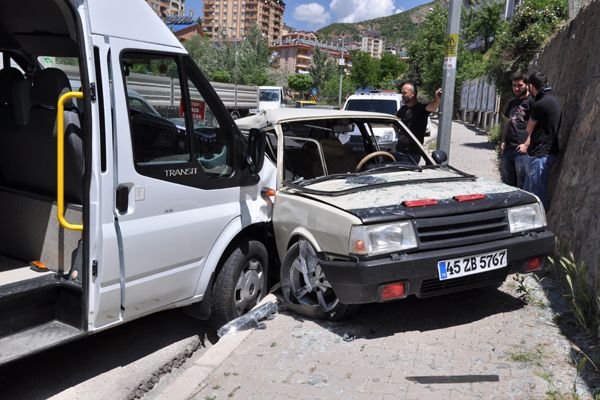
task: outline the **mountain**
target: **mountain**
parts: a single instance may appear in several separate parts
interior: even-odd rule
[[[360,41],[360,34],[362,31],[371,30],[379,31],[381,35],[385,40],[386,45],[394,45],[401,46],[406,45],[409,40],[413,38],[416,31],[415,27],[421,22],[434,4],[434,1],[397,14],[365,21],[354,23],[334,23],[320,29],[316,32],[319,40],[326,41],[334,41],[338,36],[345,35],[351,35],[355,41]]]

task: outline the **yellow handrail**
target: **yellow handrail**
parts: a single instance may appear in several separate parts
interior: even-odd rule
[[[61,226],[66,229],[79,231],[83,231],[83,224],[71,224],[65,219],[64,212],[65,205],[64,202],[64,134],[64,103],[71,98],[83,99],[83,92],[68,92],[59,97],[57,108],[57,209],[58,220]]]

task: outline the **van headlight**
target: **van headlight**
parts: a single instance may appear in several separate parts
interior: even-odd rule
[[[375,255],[400,251],[417,247],[417,238],[413,226],[411,222],[406,221],[387,224],[371,225],[365,226],[361,225],[352,227],[350,234],[349,249],[350,254],[361,255]]]
[[[511,233],[514,233],[541,228],[546,226],[546,217],[545,212],[540,203],[535,203],[508,209],[508,218]]]

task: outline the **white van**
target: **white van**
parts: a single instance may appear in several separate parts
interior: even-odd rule
[[[400,93],[380,92],[372,92],[366,93],[356,94],[349,96],[344,105],[343,109],[350,111],[357,111],[378,112],[388,114],[395,115],[402,105],[402,97]],[[394,132],[388,128],[383,126],[380,127],[374,126],[373,131],[377,141],[378,145],[381,150],[394,152],[397,142],[397,138]]]
[[[211,85],[177,39],[143,0],[23,0],[4,5],[0,18],[0,253],[0,364],[163,309],[190,305],[190,312],[222,323],[250,310],[266,292],[269,267],[271,201],[260,194],[264,187],[274,187],[276,169],[270,161],[263,165],[265,136],[252,129],[247,140],[240,132]],[[79,69],[81,88],[71,88],[65,65]],[[152,107],[135,107],[136,99]],[[53,61],[46,69],[40,59]]]

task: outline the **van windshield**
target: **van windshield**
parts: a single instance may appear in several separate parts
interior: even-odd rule
[[[377,112],[395,115],[397,111],[397,104],[395,100],[385,100],[363,99],[353,99],[348,101],[345,110],[358,111]]]
[[[279,94],[279,90],[275,89],[271,89],[273,90],[261,90],[260,93],[260,97],[259,101],[263,102],[264,101],[275,102],[280,101]]]

